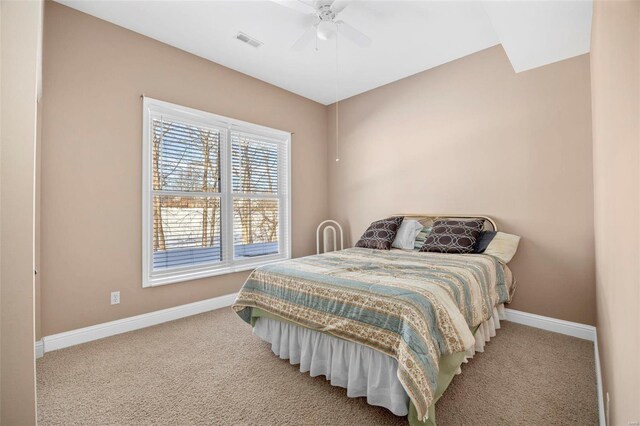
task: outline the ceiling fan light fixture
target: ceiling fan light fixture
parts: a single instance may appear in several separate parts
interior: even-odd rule
[[[336,31],[333,22],[323,21],[317,25],[317,37],[322,40],[329,40],[335,36]]]
[[[326,41],[335,38],[342,37],[361,47],[368,47],[371,43],[371,39],[360,31],[349,24],[337,18],[350,3],[350,0],[272,0],[272,1],[297,11],[305,15],[306,29],[303,34],[299,37],[291,47],[294,50],[301,51],[314,40],[316,45],[316,50],[318,50],[318,40],[322,40]],[[308,21],[312,19],[315,20],[315,24]]]

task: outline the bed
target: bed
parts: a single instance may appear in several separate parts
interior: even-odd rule
[[[370,404],[386,407],[396,415],[407,416],[411,425],[435,425],[435,404],[467,358],[481,350],[498,327],[504,304],[510,302],[514,289],[513,277],[509,268],[493,256],[481,254],[448,254],[398,250],[387,251],[362,248],[352,248],[344,250],[290,260],[258,268],[249,276],[232,307],[242,319],[253,326],[254,333],[271,344],[274,353],[314,376],[323,375],[334,385],[345,387],[349,397],[365,396]],[[486,225],[497,231],[495,221],[483,216]],[[435,216],[403,215],[429,221]]]

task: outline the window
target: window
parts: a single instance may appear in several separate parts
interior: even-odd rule
[[[148,287],[255,268],[260,265],[290,257],[289,218],[290,214],[289,165],[290,133],[272,129],[144,97],[143,113],[143,286]]]

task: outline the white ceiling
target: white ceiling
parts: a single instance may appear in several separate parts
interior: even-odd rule
[[[584,1],[566,1],[484,1],[484,6],[494,29],[500,40],[516,72],[521,72],[589,52],[590,48],[592,13],[592,3]]]
[[[340,15],[341,19],[370,36],[374,42],[367,48],[361,48],[342,38],[338,37],[338,55],[335,40],[319,41],[317,52],[312,45],[302,51],[294,51],[289,48],[304,30],[307,19],[299,13],[270,1],[157,1],[55,0],[60,3],[192,53],[326,105],[372,89],[501,43],[505,49],[516,73],[589,52],[592,0],[512,1],[352,1]],[[239,30],[264,43],[260,48],[254,48],[234,39]]]

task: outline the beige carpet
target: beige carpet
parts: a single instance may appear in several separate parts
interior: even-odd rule
[[[377,425],[406,424],[406,419],[397,417],[384,409],[367,405],[364,398],[348,399],[344,389],[331,386],[323,377],[313,378],[272,354],[269,346],[253,335],[249,327],[228,308],[46,354],[37,364],[38,414],[40,424],[79,425],[203,424],[318,425]],[[465,425],[598,424],[593,349],[591,342],[506,322],[484,352],[465,365],[437,406],[438,425]]]

